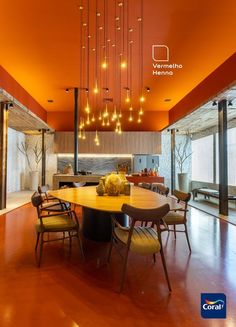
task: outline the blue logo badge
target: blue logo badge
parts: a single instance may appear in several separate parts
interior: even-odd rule
[[[213,318],[218,319],[225,319],[226,317],[226,298],[225,294],[221,293],[201,293],[201,314],[202,318],[209,319]]]

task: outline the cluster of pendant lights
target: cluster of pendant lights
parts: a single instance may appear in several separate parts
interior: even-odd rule
[[[80,85],[86,85],[86,87],[79,88],[85,91],[80,93],[80,103],[84,104],[79,123],[79,138],[86,139],[85,129],[91,124],[96,124],[96,132],[94,141],[98,146],[100,142],[97,130],[105,127],[114,126],[114,131],[121,135],[122,131],[122,106],[129,108],[129,113],[128,122],[136,121],[139,125],[142,121],[143,109],[143,105],[145,101],[144,91],[149,91],[149,87],[144,90],[143,83],[143,0],[139,0],[139,16],[134,19],[132,14],[132,24],[130,13],[130,0],[108,0],[87,0],[82,1],[78,8],[80,12],[80,38],[81,42],[80,47]],[[134,99],[133,93],[133,71],[134,67],[133,60],[133,49],[135,41],[138,52],[138,66],[139,74],[138,89],[139,99]],[[135,28],[138,33],[138,41],[133,38]],[[114,17],[108,16],[108,9],[110,9],[109,14],[114,10]],[[139,103],[138,108],[133,107],[134,101]],[[92,4],[96,6],[96,10],[91,10]],[[137,60],[137,50],[136,52],[136,62]]]

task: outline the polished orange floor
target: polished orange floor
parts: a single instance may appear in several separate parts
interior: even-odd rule
[[[91,242],[84,242],[86,261],[81,262],[77,244],[73,243],[72,253],[69,257],[68,244],[61,241],[46,244],[41,269],[35,267],[34,252],[35,237],[34,224],[36,217],[35,209],[27,205],[0,217],[0,326],[33,327],[41,326],[46,327],[111,327],[176,326],[180,327],[191,326],[219,326],[236,327],[236,227],[220,220],[204,214],[195,209],[191,209],[191,216],[188,221],[190,237],[193,253],[189,254],[184,234],[178,234],[176,243],[172,235],[165,244],[165,251],[173,292],[169,295],[159,257],[155,265],[150,257],[142,257],[132,254],[129,262],[127,279],[123,294],[117,293],[121,268],[121,257],[114,251],[112,257],[112,261],[109,266],[105,265],[105,260],[107,248],[105,244],[98,244]],[[224,292],[227,297],[227,320],[205,320],[200,317],[200,292]]]

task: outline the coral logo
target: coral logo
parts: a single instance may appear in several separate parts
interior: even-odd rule
[[[221,293],[202,293],[201,296],[201,314],[202,318],[206,318],[207,319],[212,318],[216,318],[225,319],[226,317],[226,298],[225,294]]]

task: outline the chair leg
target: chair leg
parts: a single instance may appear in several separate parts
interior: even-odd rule
[[[184,224],[185,228],[185,233],[188,245],[189,249],[190,253],[191,252],[191,248],[189,239],[188,234],[188,232],[186,224]]]
[[[43,239],[44,233],[41,233],[40,244],[40,250],[38,262],[38,267],[40,267],[42,255],[43,247],[44,240]]]
[[[169,292],[170,292],[172,291],[170,283],[168,274],[167,270],[166,263],[163,250],[162,247],[160,251],[162,262],[162,263],[164,270],[166,279],[168,286]]]
[[[39,242],[40,234],[41,233],[37,232],[37,236],[35,248],[35,253],[37,250],[38,244]]]
[[[71,251],[72,239],[71,232],[68,232],[69,236],[69,251],[71,254]]]
[[[112,236],[110,243],[108,253],[107,259],[107,263],[111,262],[110,261],[112,251],[113,245],[113,238]]]
[[[119,293],[120,292],[121,293],[123,289],[125,279],[126,275],[127,265],[129,250],[130,249],[127,249],[125,254],[123,268],[121,280]]]
[[[174,236],[176,240],[176,225],[173,225],[174,229]]]
[[[77,237],[80,250],[82,259],[84,260],[85,259],[84,254],[82,242],[79,232],[78,230],[77,232]]]
[[[153,260],[155,264],[156,262],[156,256],[154,252],[153,254]]]

